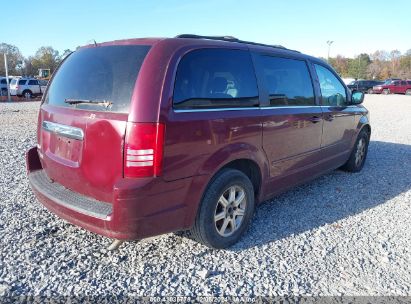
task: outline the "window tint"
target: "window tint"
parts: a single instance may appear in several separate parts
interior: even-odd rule
[[[262,55],[258,57],[258,67],[262,74],[265,86],[269,93],[270,105],[275,106],[296,106],[315,105],[314,93],[310,75],[305,61],[276,57]]]
[[[407,84],[406,83],[405,81],[401,81],[401,84],[402,86]]]
[[[49,86],[45,102],[54,105],[68,107],[74,107],[82,109],[90,109],[98,111],[127,112],[131,101],[131,97],[140,68],[150,48],[149,46],[137,45],[120,45],[115,46],[109,46],[86,48],[81,49],[69,55],[62,65],[58,70]],[[99,101],[108,101],[113,104],[108,108],[96,105],[88,104],[69,104],[65,102],[65,99]]]
[[[2,79],[1,82],[1,84],[6,84],[6,82],[7,84],[6,79]]]
[[[344,87],[334,74],[327,68],[323,66],[315,64],[316,73],[317,73],[320,85],[322,97],[322,105],[329,106],[342,106],[346,105],[346,92]]]
[[[38,81],[36,80],[29,80],[28,85],[38,85]]]
[[[411,85],[411,81],[407,81],[407,84],[410,85]]]
[[[18,83],[20,85],[25,85],[26,84],[26,80],[19,80]]]
[[[258,92],[256,79],[249,51],[221,49],[203,49],[193,51],[184,56],[181,60],[178,67],[174,88],[173,103],[175,108],[205,108],[228,107],[239,107],[258,106]]]

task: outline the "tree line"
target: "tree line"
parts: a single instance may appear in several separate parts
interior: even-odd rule
[[[341,77],[346,78],[371,79],[383,80],[389,78],[411,79],[411,49],[403,54],[400,51],[396,50],[389,52],[381,50],[375,52],[369,55],[364,53],[359,55],[354,58],[349,58],[339,55],[333,58],[329,58],[329,62]]]
[[[29,76],[33,76],[38,75],[38,69],[50,69],[52,74],[59,64],[67,55],[71,53],[71,49],[66,49],[61,53],[50,46],[44,46],[39,48],[33,56],[24,57],[16,46],[5,43],[0,43],[0,77],[5,75],[4,53],[7,53],[8,69],[9,75],[18,76],[16,75]]]
[[[404,54],[396,50],[389,52],[381,50],[377,51],[370,55],[364,53],[359,55],[354,58],[349,58],[339,55],[328,60],[329,62],[341,77],[346,78],[371,79],[377,79],[381,80],[391,78],[411,79],[411,49]],[[0,43],[0,76],[5,75],[4,57],[3,54],[7,53],[9,73],[11,75],[18,75],[33,76],[38,74],[38,69],[50,69],[52,74],[58,65],[67,55],[71,53],[71,49],[66,49],[61,53],[50,46],[44,46],[39,48],[33,56],[24,57],[16,46],[5,43]]]

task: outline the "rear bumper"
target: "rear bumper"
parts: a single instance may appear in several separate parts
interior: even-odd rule
[[[59,184],[50,180],[43,169],[38,155],[37,148],[34,147],[27,152],[26,157],[27,170],[30,184],[38,200],[48,209],[55,214],[73,224],[84,228],[95,233],[112,238],[126,240],[135,240],[170,232],[186,229],[192,225],[201,196],[198,190],[199,178],[189,178],[167,183],[158,178],[132,180],[128,179],[122,179],[117,182],[113,190],[113,202],[102,202],[70,190]]]

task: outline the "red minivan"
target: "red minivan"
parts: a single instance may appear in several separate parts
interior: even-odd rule
[[[367,111],[361,104],[365,95],[359,92],[352,94],[332,68],[321,60],[281,47],[242,41],[232,37],[217,37],[190,35],[181,35],[174,38],[162,39],[134,39],[87,45],[69,55],[54,74],[42,101],[38,118],[38,144],[27,152],[27,167],[30,184],[39,201],[51,211],[67,221],[91,231],[118,240],[134,240],[176,231],[187,231],[192,238],[212,248],[225,248],[235,243],[244,232],[252,219],[255,205],[297,185],[337,168],[353,172],[360,171],[364,164],[371,132]]]

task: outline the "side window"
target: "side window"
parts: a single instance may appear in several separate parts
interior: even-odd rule
[[[179,109],[187,109],[237,107],[249,107],[258,106],[258,92],[256,79],[251,57],[248,51],[223,49],[202,49],[193,51],[185,55],[181,60],[178,66],[174,88],[173,101],[174,108]]]
[[[26,80],[19,80],[18,83],[18,85],[25,85],[26,84]]]
[[[268,90],[270,103],[271,106],[310,106],[315,105],[314,91],[311,79],[306,62],[305,61],[265,55],[258,56],[257,64],[259,71],[261,71],[264,83],[267,90]]]
[[[315,64],[316,73],[317,73],[319,81],[322,97],[322,105],[327,106],[344,106],[347,102],[347,98],[345,89],[341,82],[338,79],[329,69],[324,67],[325,66]]]
[[[2,79],[1,82],[1,84],[6,84],[6,79]]]
[[[38,81],[36,80],[29,80],[28,86],[29,85],[38,85]]]
[[[406,84],[406,82],[405,81],[401,81],[401,86],[405,86]]]

